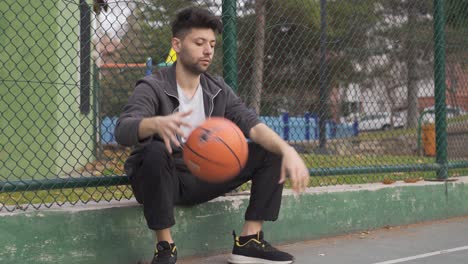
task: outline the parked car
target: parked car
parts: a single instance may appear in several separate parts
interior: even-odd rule
[[[381,130],[386,130],[392,128],[391,114],[387,112],[383,112],[379,113],[374,113],[366,115],[360,117],[358,121],[358,126],[360,131]],[[402,112],[398,112],[393,115],[393,127],[395,128],[404,126],[406,122],[406,115]]]
[[[452,118],[458,116],[468,114],[462,108],[450,106],[447,106],[446,109],[446,117],[448,118]],[[427,123],[430,122],[435,122],[435,114],[434,112],[430,112],[423,115],[422,121]],[[434,111],[436,107],[432,106],[431,107],[427,107],[422,111],[430,111],[430,110]]]
[[[395,128],[400,128],[405,126],[407,122],[407,111],[402,111],[400,112],[394,112],[393,117],[393,124]]]

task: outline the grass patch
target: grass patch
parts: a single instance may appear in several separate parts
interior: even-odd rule
[[[2,208],[2,205],[14,206],[18,209],[25,209],[28,207],[32,207],[36,208],[41,207],[49,207],[54,204],[61,205],[68,203],[75,204],[79,202],[87,203],[93,201],[97,202],[100,201],[106,201],[126,199],[133,197],[133,194],[130,186],[110,186],[108,187],[94,187],[80,188],[60,189],[22,192],[0,193],[0,212]]]
[[[353,155],[345,156],[325,155],[321,155],[307,154],[302,156],[305,161],[308,168],[327,168],[350,167],[379,166],[377,165],[406,165],[413,164],[417,165],[435,163],[435,158],[430,157],[408,156],[374,155]]]
[[[108,187],[94,187],[61,189],[53,190],[18,192],[0,193],[0,211],[2,211],[4,206],[13,206],[18,209],[45,207],[49,207],[55,204],[61,205],[65,203],[75,204],[79,202],[85,203],[93,201],[107,201],[133,198],[133,194],[130,186],[110,186]],[[308,167],[330,169],[344,167],[355,167],[393,165],[417,165],[434,163],[436,159],[429,157],[406,156],[351,155],[347,156],[319,155],[305,154],[303,157]],[[309,186],[321,186],[351,184],[358,184],[382,182],[389,184],[399,180],[414,182],[429,179],[436,178],[436,173],[431,171],[424,172],[405,172],[383,173],[341,175],[327,176],[315,176],[310,178]],[[449,177],[455,177],[468,175],[468,168],[449,170]],[[109,167],[101,171],[103,176],[118,174],[119,169],[113,167]],[[250,190],[250,183],[246,183],[236,191],[246,191]],[[286,182],[285,187],[290,189],[290,183]]]
[[[394,137],[407,136],[418,136],[417,133],[417,128],[395,128],[397,129],[393,129],[382,131],[380,131],[360,132],[357,138],[364,141],[369,140],[382,139],[386,139]],[[468,121],[468,115],[461,115],[456,117],[448,118],[447,120],[447,124],[452,124],[461,123],[467,121]]]
[[[379,139],[386,139],[395,137],[416,136],[417,136],[417,129],[415,128],[402,128],[400,129],[393,129],[382,131],[360,132],[358,136],[357,137],[358,139],[363,141]]]
[[[407,156],[366,156],[358,155],[341,157],[326,155],[305,155],[304,158],[308,167],[330,169],[344,167],[361,167],[389,165],[415,165],[430,164],[435,162],[435,158],[429,157]],[[310,182],[310,186],[322,186],[348,184],[358,184],[382,182],[390,184],[396,181],[402,181],[413,182],[430,179],[435,179],[437,176],[435,171],[421,171],[417,172],[402,172],[359,174],[324,176],[319,176],[311,177]],[[449,170],[449,177],[455,177],[468,175],[468,168],[454,169]]]
[[[450,124],[455,123],[460,123],[468,120],[468,114],[464,115],[462,115],[451,118],[446,121]]]

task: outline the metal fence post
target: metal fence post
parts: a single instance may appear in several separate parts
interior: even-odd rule
[[[148,57],[146,61],[146,76],[151,75],[153,71],[153,69],[152,58],[150,57]]]
[[[287,141],[288,139],[289,141],[289,116],[288,112],[284,112],[282,115],[283,127],[283,139]]]
[[[100,117],[98,117],[98,101],[99,103],[98,97],[99,75],[99,67],[95,64],[97,63],[93,63],[93,69],[92,73],[93,79],[93,88],[92,92],[93,102],[92,108],[93,110],[93,116],[92,123],[94,127],[93,132],[93,156],[97,158],[101,157],[97,155],[100,155],[101,151],[98,151],[98,147],[100,146],[100,141],[101,137],[100,130]]]
[[[90,74],[91,58],[91,9],[85,0],[79,0],[80,22],[80,33],[79,37],[80,45],[80,57],[79,55],[80,63],[80,112],[86,116],[90,111],[90,80],[91,72]]]
[[[235,91],[237,91],[237,72],[237,39],[236,16],[236,0],[223,0],[222,5],[222,18],[224,27],[223,30],[223,72],[224,78],[227,84]]]
[[[318,126],[319,119],[318,115],[314,113],[312,116],[312,118],[314,121],[314,134],[313,139],[316,140],[319,138],[319,124]]]
[[[437,179],[445,179],[448,177],[447,154],[447,132],[446,109],[446,102],[445,65],[445,27],[444,4],[444,0],[434,0],[434,80],[435,90],[434,94],[435,100],[435,118],[436,122],[435,126],[436,130],[436,162],[441,166],[437,171]]]

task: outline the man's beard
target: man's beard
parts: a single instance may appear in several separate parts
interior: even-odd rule
[[[195,62],[188,62],[181,57],[183,56],[179,56],[179,63],[183,64],[186,69],[190,72],[195,75],[199,75],[206,72],[208,70],[210,63],[206,68],[202,66],[201,66],[199,61]]]
[[[201,66],[201,65],[197,63],[192,63],[194,64],[184,64],[187,70],[194,74],[199,75],[206,72],[208,68],[208,67],[205,68]]]
[[[182,62],[186,69],[193,74],[198,75],[199,75],[206,72],[209,66],[205,68],[198,63],[186,63]]]

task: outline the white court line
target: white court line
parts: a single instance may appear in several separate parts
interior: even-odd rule
[[[424,258],[436,255],[440,255],[453,252],[465,250],[468,250],[468,246],[462,246],[464,247],[460,247],[449,249],[422,254],[409,257],[391,260],[382,262],[374,263],[375,264],[391,264],[404,262],[412,260]]]

